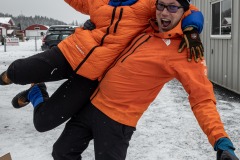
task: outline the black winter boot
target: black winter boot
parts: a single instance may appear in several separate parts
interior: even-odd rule
[[[44,98],[48,98],[49,96],[47,92],[47,89],[45,83],[37,83],[39,84],[35,84],[30,87],[30,88],[19,93],[12,99],[12,104],[14,108],[21,108],[29,104],[30,102],[30,100],[28,98],[29,93],[34,86],[37,87],[43,96]]]
[[[0,85],[8,85],[12,83],[10,79],[9,78],[8,80],[7,73],[5,70],[0,76]]]

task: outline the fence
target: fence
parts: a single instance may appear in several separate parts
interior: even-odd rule
[[[7,52],[7,46],[18,46],[19,44],[19,38],[13,37],[3,37],[2,41],[1,42],[3,46],[4,44],[4,52]],[[24,39],[24,41],[28,41],[30,39],[34,39],[35,43],[34,42],[35,51],[39,50],[38,49],[38,44],[37,42],[38,40],[44,38],[41,36],[30,36],[32,37],[28,37]]]

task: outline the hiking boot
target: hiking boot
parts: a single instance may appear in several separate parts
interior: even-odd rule
[[[48,97],[47,89],[45,83],[37,83],[39,84],[35,84],[30,87],[30,88],[19,93],[12,99],[12,104],[14,108],[20,108],[24,107],[30,103],[30,100],[28,98],[29,93],[34,86],[37,86],[40,90],[40,91],[43,96],[44,97]]]
[[[0,76],[0,85],[8,85],[12,83],[10,79],[9,78],[8,80],[7,73],[5,70]]]

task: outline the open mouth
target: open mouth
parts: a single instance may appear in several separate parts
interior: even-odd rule
[[[170,25],[171,21],[167,19],[161,19],[162,27],[166,28],[167,27]]]

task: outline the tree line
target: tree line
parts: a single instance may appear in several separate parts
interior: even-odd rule
[[[68,23],[51,18],[47,18],[49,17],[36,15],[34,17],[32,16],[26,17],[28,16],[20,15],[15,17],[10,14],[5,14],[0,12],[0,17],[11,17],[13,20],[15,24],[20,30],[24,30],[25,29],[29,26],[35,24],[39,24],[48,26],[55,25],[65,25]],[[74,21],[70,24],[73,25],[79,25],[77,21]]]

